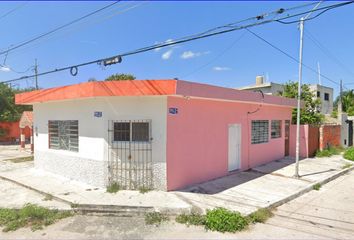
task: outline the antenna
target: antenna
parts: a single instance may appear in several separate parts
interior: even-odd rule
[[[318,72],[318,84],[321,85],[322,85],[321,82],[321,77],[320,68],[320,64],[321,63],[317,62]]]

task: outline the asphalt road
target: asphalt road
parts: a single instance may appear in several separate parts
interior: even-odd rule
[[[145,225],[143,218],[128,218],[89,216],[75,216],[71,218],[63,220],[40,231],[32,232],[28,229],[21,229],[14,232],[6,233],[0,233],[0,239],[104,239],[178,239],[284,239],[354,239],[354,172],[351,172],[321,187],[319,191],[314,190],[292,201],[277,208],[274,212],[274,216],[264,224],[257,224],[242,232],[234,234],[224,234],[213,232],[208,232],[200,227],[188,227],[176,223],[172,221],[164,224],[158,227]]]

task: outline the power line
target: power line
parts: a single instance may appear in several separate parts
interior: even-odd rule
[[[39,35],[31,39],[12,47],[8,48],[7,50],[3,51],[0,52],[0,55],[6,54],[14,50],[33,42],[44,37],[49,35],[62,29],[78,22],[91,16],[108,8],[116,4],[122,0],[118,0],[97,10],[96,10],[81,17],[71,21],[54,29],[47,32]]]
[[[11,14],[12,13],[13,13],[18,10],[24,6],[29,2],[27,1],[25,2],[21,4],[20,4],[14,8],[4,14],[0,16],[0,19],[2,19]]]
[[[321,43],[318,39],[315,38],[313,34],[312,34],[307,30],[305,30],[306,34],[307,37],[308,35],[308,39],[312,41],[325,55],[338,65],[340,66],[349,73],[354,76],[354,73],[345,65],[333,54],[332,55],[331,51],[322,44]]]
[[[106,14],[106,13],[98,19],[93,22],[89,22],[89,20],[84,21],[79,24],[76,24],[76,25],[73,29],[71,28],[65,30],[59,37],[63,37],[68,35],[74,32],[76,33],[81,30],[83,29],[105,21],[116,16],[127,12],[143,5],[147,3],[147,1],[145,1],[140,3],[132,5],[131,3],[129,7],[130,2],[125,4],[119,4],[120,8],[119,9],[117,8],[112,11],[111,11]],[[21,52],[38,47],[39,46],[46,41],[55,39],[56,38],[58,37],[53,35],[46,38],[44,38],[40,39],[33,44],[26,46],[25,46],[11,55],[12,56],[16,56]],[[120,9],[124,6],[127,8]]]
[[[254,32],[246,28],[247,32],[248,31],[259,39],[266,43],[270,46],[283,54],[297,63],[300,64],[299,60],[289,54],[283,50],[279,48],[262,37]],[[315,73],[320,75],[320,76],[337,85],[341,85],[339,83],[320,73],[316,70],[309,66],[303,63],[302,62],[302,66],[306,67],[306,68]]]
[[[220,58],[228,51],[233,48],[236,44],[237,43],[244,37],[247,32],[242,32],[244,33],[235,40],[228,46],[222,50],[219,54],[209,61],[201,66],[200,66],[196,69],[181,77],[182,79],[187,77],[188,76],[192,75],[208,66],[212,63],[219,59]]]
[[[310,13],[323,10],[327,8],[331,8],[331,9],[353,3],[354,1],[349,2],[331,5],[329,6],[320,8],[290,15],[276,19],[266,20],[259,22],[252,23],[244,26],[234,26],[224,30],[216,31],[212,31],[208,30],[206,35],[205,32],[185,37],[179,39],[166,42],[149,46],[131,51],[120,54],[118,54],[108,58],[105,58],[70,66],[59,68],[45,72],[39,73],[38,72],[37,76],[41,76],[61,71],[70,70],[76,73],[72,75],[76,75],[79,67],[80,67],[92,64],[101,64],[108,60],[114,60],[119,58],[120,59],[119,63],[121,61],[121,57],[129,56],[141,53],[146,52],[159,48],[175,45],[196,40],[231,32],[243,29],[249,30],[248,28],[252,27],[266,24],[280,20],[283,20]],[[11,80],[3,81],[3,83],[12,82],[34,77],[35,75],[25,76],[17,78]],[[321,75],[325,78],[331,80],[322,74]],[[231,26],[229,23],[223,26]],[[279,14],[285,13],[282,10]],[[295,57],[293,60],[298,61]],[[255,18],[258,19],[258,17]]]

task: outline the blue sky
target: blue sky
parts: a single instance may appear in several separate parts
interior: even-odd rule
[[[108,10],[27,46],[9,53],[5,65],[17,71],[24,71],[35,63],[33,59],[37,58],[40,72],[106,57],[167,40],[181,37],[273,10],[300,5],[305,2],[230,2],[201,2],[167,2],[143,2],[123,1]],[[103,68],[97,65],[91,65],[79,68],[78,75],[74,77],[67,71],[39,77],[39,85],[44,88],[65,85],[87,81],[91,76],[99,80],[115,73],[132,73],[139,79],[165,79],[178,77],[180,79],[229,87],[238,87],[253,84],[257,75],[263,74],[268,76],[268,81],[283,83],[289,80],[297,80],[299,65],[244,30],[243,30],[213,37],[124,58],[122,63]],[[0,49],[4,50],[13,44],[17,44],[59,26],[108,4],[109,2],[19,2],[0,2],[0,16],[19,5],[21,7],[9,15],[0,19],[1,28]],[[354,4],[329,11],[312,21],[305,22],[305,30],[317,39],[338,59],[354,73],[353,64],[354,48],[352,43],[354,38],[354,17]],[[338,82],[342,78],[344,83],[354,83],[354,75],[350,72],[326,56],[307,36],[305,31],[304,52],[304,63],[316,69],[320,61],[321,73]],[[285,25],[276,23],[254,27],[252,30],[298,59],[299,41],[299,31],[296,24]],[[318,83],[318,75],[304,68],[303,77],[305,83]],[[0,82],[24,75],[11,72],[0,71]],[[338,86],[322,78],[323,85],[332,86],[338,94]],[[21,81],[21,86],[33,86],[33,79]],[[0,56],[0,64],[4,62],[4,56]],[[322,5],[338,3],[330,2]],[[32,74],[31,70],[25,74]]]

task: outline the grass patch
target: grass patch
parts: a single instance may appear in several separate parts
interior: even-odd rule
[[[316,191],[320,190],[321,186],[322,185],[318,183],[313,186],[313,190],[317,190]]]
[[[316,153],[316,157],[329,157],[334,155],[338,155],[342,152],[343,152],[344,149],[343,148],[339,146],[334,146],[336,147],[330,146],[332,147],[329,147],[321,151],[319,149]]]
[[[350,163],[347,163],[340,168],[345,169],[352,167],[354,165]]]
[[[246,228],[248,224],[247,218],[243,216],[238,212],[231,211],[224,208],[215,208],[215,209],[207,211],[205,225],[206,228],[213,231],[224,232],[235,232],[240,231]]]
[[[251,223],[262,223],[266,222],[269,218],[273,216],[273,214],[270,209],[265,208],[261,208],[263,209],[258,209],[257,211],[253,213],[248,216],[248,222]]]
[[[152,191],[152,189],[148,187],[143,186],[138,188],[139,192],[143,194],[148,192],[151,191]]]
[[[121,188],[119,184],[115,182],[112,183],[108,186],[107,187],[106,192],[113,193],[115,193],[119,191],[120,189],[121,191]]]
[[[14,163],[19,163],[23,162],[32,161],[34,160],[34,157],[33,156],[29,156],[27,157],[21,157],[12,159],[8,159],[8,161],[10,161]]]
[[[41,229],[45,226],[51,225],[61,219],[69,217],[74,214],[70,211],[63,211],[53,210],[42,207],[32,204],[27,204],[20,209],[16,210],[17,209],[12,209],[0,208],[0,226],[4,226],[2,232],[14,231],[20,228],[25,227],[31,227],[32,232],[33,231]]]
[[[343,157],[348,160],[354,161],[354,147],[349,147],[351,148],[347,148],[344,153]]]
[[[53,195],[49,194],[45,194],[45,196],[43,200],[45,201],[49,201],[53,200]]]
[[[153,213],[149,213],[145,214],[145,223],[149,225],[160,225],[162,222],[167,221],[170,219],[165,214],[158,212],[151,212]]]
[[[206,220],[206,216],[198,213],[192,213],[190,214],[182,214],[177,216],[175,220],[177,222],[182,224],[191,225],[205,225]]]

